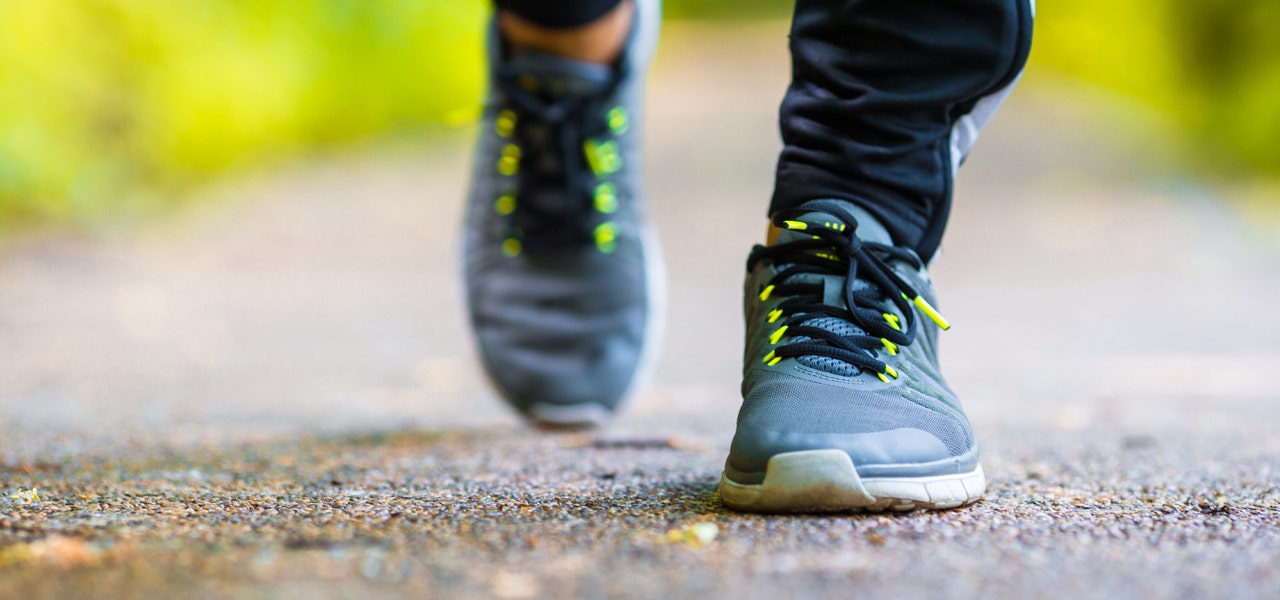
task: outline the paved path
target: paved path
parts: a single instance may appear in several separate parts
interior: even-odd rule
[[[652,86],[650,183],[673,280],[667,342],[653,382],[611,429],[596,435],[548,436],[522,428],[483,384],[463,321],[453,266],[467,148],[464,134],[442,144],[339,157],[210,189],[211,204],[144,230],[100,238],[56,237],[10,241],[0,258],[0,597],[190,595],[253,597],[317,595],[738,597],[819,596],[1262,596],[1280,593],[1280,321],[1280,254],[1274,232],[1250,227],[1191,182],[1175,179],[1150,160],[1153,144],[1116,142],[1110,134],[1133,120],[1088,123],[1096,97],[1033,80],[988,133],[960,179],[953,227],[934,272],[953,331],[944,335],[943,362],[976,424],[992,489],[973,509],[899,516],[759,517],[725,512],[712,495],[737,406],[740,282],[745,252],[761,233],[777,139],[773,112],[786,80],[784,27],[768,23],[729,33],[673,28],[664,42]]]

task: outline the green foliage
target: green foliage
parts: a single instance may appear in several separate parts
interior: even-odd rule
[[[312,0],[6,0],[0,3],[0,230],[5,221],[91,219],[144,202],[137,190],[185,184],[230,168],[258,163],[313,147],[329,145],[442,120],[474,110],[482,80],[482,35],[487,7],[481,0],[463,2],[438,0]]]
[[[664,17],[680,19],[758,19],[763,17],[776,18],[785,18],[792,14],[793,2],[785,0],[664,0]]]
[[[1155,0],[1140,3],[1099,0],[1073,0],[1069,2],[1041,2],[1033,58],[1039,65],[1051,67],[1107,86],[1138,99],[1170,116],[1200,147],[1199,160],[1233,170],[1246,166],[1261,172],[1280,174],[1280,87],[1280,2],[1273,0]]]

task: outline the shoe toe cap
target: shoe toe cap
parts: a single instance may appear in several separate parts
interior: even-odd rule
[[[600,424],[626,397],[642,361],[647,341],[647,302],[642,281],[634,276],[633,269],[616,269],[596,258],[550,264],[532,262],[472,276],[469,289],[472,323],[485,370],[508,403],[534,421],[555,426]]]
[[[758,383],[747,393],[731,448],[727,469],[739,475],[734,480],[762,478],[770,458],[783,453],[817,450],[838,449],[848,453],[860,476],[926,476],[956,473],[976,465],[977,452],[967,420],[962,413],[941,407],[927,408],[924,399],[908,397],[902,388],[834,384],[778,376]]]
[[[495,333],[487,343],[482,339],[487,336],[481,331],[481,347],[486,371],[505,399],[516,408],[533,419],[550,423],[579,421],[589,413],[599,414],[611,412],[622,402],[634,376],[639,358],[638,347],[618,340],[599,340],[595,343],[565,341],[561,344],[529,344]]]
[[[730,451],[729,466],[743,478],[763,478],[769,459],[779,454],[815,450],[837,449],[847,453],[861,476],[874,476],[893,472],[944,469],[950,470],[947,465],[956,458],[944,443],[934,435],[920,429],[905,427],[882,431],[858,433],[811,433],[776,431],[756,424],[744,424],[739,426]]]

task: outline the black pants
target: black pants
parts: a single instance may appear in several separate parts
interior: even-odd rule
[[[818,198],[846,199],[862,206],[883,221],[898,244],[913,247],[922,257],[931,257],[938,248],[950,209],[954,173],[983,125],[990,118],[1022,70],[1030,49],[1034,0],[797,0],[791,33],[792,81],[780,107],[780,123],[784,145],[780,158],[770,212]],[[547,27],[569,27],[588,23],[616,6],[620,0],[497,0],[498,6]]]
[[[584,25],[601,17],[620,4],[622,0],[494,0],[498,8],[512,12],[527,21],[549,28],[568,28]]]

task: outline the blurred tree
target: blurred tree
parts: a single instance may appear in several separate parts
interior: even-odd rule
[[[1242,0],[1224,3],[1213,0],[1183,0],[1172,14],[1172,38],[1183,41],[1176,46],[1182,67],[1180,86],[1196,98],[1195,125],[1203,138],[1220,140],[1237,155],[1252,164],[1275,173],[1280,173],[1280,83],[1280,5],[1276,0]]]
[[[135,209],[147,202],[144,190],[186,184],[230,168],[251,165],[311,148],[409,129],[474,111],[482,79],[482,33],[487,7],[483,1],[389,0],[374,3],[357,0],[184,0],[18,0],[0,2],[0,229],[17,221],[84,220]]]
[[[1274,139],[1280,132],[1280,35],[1280,3],[1275,0],[1154,0],[1143,3],[1118,3],[1101,0],[1074,0],[1070,2],[1040,3],[1033,60],[1040,65],[1099,83],[1133,97],[1171,117],[1197,146],[1196,161],[1238,172],[1243,169],[1280,175],[1280,146]]]
[[[93,220],[151,205],[152,190],[170,190],[232,168],[259,164],[315,148],[424,127],[430,123],[465,120],[474,114],[483,81],[482,36],[489,6],[487,0],[313,0],[1,0],[0,5],[0,231],[17,222]],[[1115,88],[1169,114],[1206,147],[1205,155],[1217,163],[1280,172],[1280,63],[1280,1],[1156,0],[1145,3],[1076,0],[1041,4],[1034,61]],[[792,4],[779,0],[667,0],[666,14],[675,18],[786,17]]]

